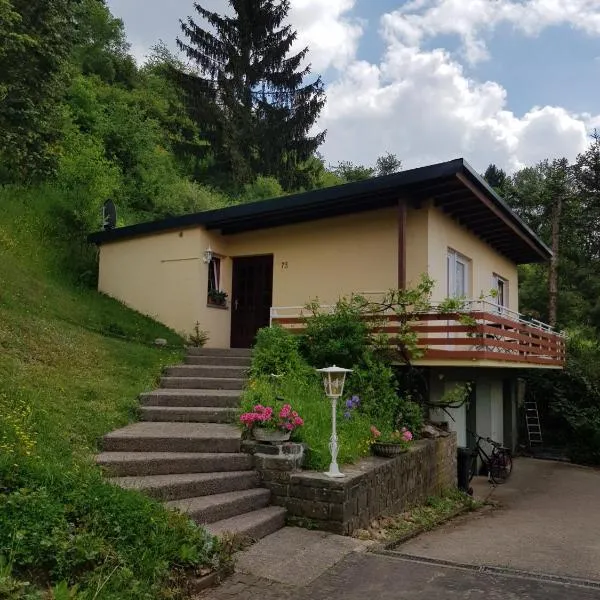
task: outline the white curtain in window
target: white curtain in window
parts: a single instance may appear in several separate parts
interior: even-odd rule
[[[448,297],[463,298],[468,297],[469,293],[469,288],[468,284],[469,278],[469,260],[465,257],[453,250],[449,250],[447,255],[448,293]]]
[[[213,259],[211,262],[211,267],[213,271],[213,277],[212,279],[215,291],[216,290],[220,290],[219,272],[220,270],[220,261],[217,259]]]

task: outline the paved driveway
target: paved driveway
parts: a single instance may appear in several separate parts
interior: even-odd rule
[[[371,553],[357,541],[312,531],[288,528],[266,538],[239,556],[236,574],[217,589],[207,591],[200,597],[204,600],[362,600],[369,598],[380,600],[568,600],[600,600],[600,472],[559,463],[521,459],[516,461],[514,474],[509,483],[496,489],[491,497],[500,503],[499,508],[465,516],[433,532],[420,536],[391,552]],[[486,481],[478,481],[476,491],[480,495],[489,493],[490,489]]]
[[[404,544],[396,551],[409,555],[473,565],[488,565],[600,581],[600,471],[578,467],[563,463],[518,458],[515,462],[514,474],[506,485],[497,487],[491,497],[500,503],[500,508],[474,516],[467,516]],[[475,492],[479,495],[488,489],[487,481],[479,482]]]

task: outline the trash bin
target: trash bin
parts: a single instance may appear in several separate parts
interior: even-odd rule
[[[457,477],[459,490],[468,493],[470,488],[469,478],[472,461],[472,451],[470,448],[462,447],[457,447]]]

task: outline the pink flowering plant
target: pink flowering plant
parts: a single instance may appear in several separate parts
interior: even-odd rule
[[[413,433],[405,427],[393,431],[381,433],[373,424],[370,429],[372,442],[373,443],[393,444],[400,445],[407,447],[413,440]]]
[[[252,411],[243,413],[240,417],[240,421],[246,428],[250,430],[254,427],[260,427],[273,430],[280,430],[286,432],[293,432],[298,428],[304,426],[304,421],[297,411],[293,410],[291,404],[284,404],[280,409],[276,409],[270,406],[265,406],[259,404],[254,406]]]

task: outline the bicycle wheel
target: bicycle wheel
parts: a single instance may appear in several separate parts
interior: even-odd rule
[[[505,450],[500,450],[493,454],[490,460],[490,466],[489,470],[490,478],[494,484],[502,484],[506,482],[511,474],[513,465],[510,453]]]

